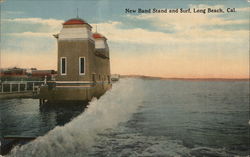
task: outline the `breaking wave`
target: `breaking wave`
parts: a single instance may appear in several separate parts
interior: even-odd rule
[[[116,127],[120,122],[126,122],[142,103],[143,97],[143,89],[141,81],[137,79],[123,79],[113,85],[112,89],[108,91],[98,100],[94,98],[89,104],[88,108],[80,115],[64,126],[59,127],[59,126],[50,131],[49,133],[43,136],[39,137],[35,140],[25,145],[15,147],[8,156],[62,156],[84,156],[87,149],[91,147],[95,143],[95,139],[99,133],[107,129]]]

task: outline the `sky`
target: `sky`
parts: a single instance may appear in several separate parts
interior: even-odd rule
[[[107,37],[110,51],[111,72],[126,75],[132,74],[173,78],[249,78],[249,6],[250,2],[246,0],[144,0],[34,0],[0,0],[1,12],[1,68],[15,67],[28,68],[35,67],[39,69],[57,69],[57,43],[53,35],[59,33],[62,27],[62,23],[67,20],[77,16],[77,7],[79,17],[83,19],[93,26],[93,33],[97,25],[98,32]],[[176,10],[180,11],[180,8],[186,9],[190,8],[192,13],[125,13],[125,9],[133,9],[138,10],[138,8],[145,9],[159,9]],[[209,8],[216,9],[222,8],[225,13],[194,13],[193,9],[200,10]],[[227,12],[227,8],[235,8],[235,12]]]

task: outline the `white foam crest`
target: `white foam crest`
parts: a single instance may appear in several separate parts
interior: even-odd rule
[[[140,86],[142,85],[138,79],[122,79],[113,85],[112,89],[106,92],[99,100],[95,99],[91,101],[89,106],[85,112],[80,115],[64,126],[60,127],[57,127],[44,136],[38,138],[32,142],[21,147],[16,147],[11,151],[10,156],[75,156],[84,156],[84,150],[86,150],[94,144],[97,134],[108,128],[112,128],[118,125],[119,123],[127,121],[130,117],[137,109],[139,105],[141,105],[143,95],[143,91],[138,91],[144,89]]]

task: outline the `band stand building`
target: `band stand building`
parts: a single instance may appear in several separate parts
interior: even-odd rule
[[[88,101],[92,99],[92,97],[99,97],[105,93],[111,87],[110,76],[110,67],[109,48],[107,42],[107,38],[99,33],[92,33],[92,26],[82,19],[76,18],[70,19],[63,23],[63,26],[61,32],[53,36],[56,38],[58,46],[58,56],[57,60],[58,74],[54,81],[48,82],[40,88],[39,98],[41,103],[48,102],[55,103],[68,101],[73,102],[84,101]]]

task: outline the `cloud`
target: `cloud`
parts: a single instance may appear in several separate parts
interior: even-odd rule
[[[53,19],[31,18],[16,18],[12,19],[3,19],[3,25],[6,25],[6,27],[16,25],[16,29],[22,32],[14,32],[17,30],[12,30],[4,34],[3,40],[2,51],[2,66],[5,67],[12,67],[14,66],[28,68],[32,67],[36,67],[40,69],[56,69],[56,40],[52,38],[53,33],[56,33],[60,31],[60,28],[63,21],[61,20]],[[27,27],[33,31],[24,31],[23,28],[28,28]]]
[[[15,18],[13,19],[3,19],[3,25],[9,26],[8,25],[12,26],[16,24],[17,24],[17,26],[15,30],[11,30],[13,31],[20,30],[18,29],[20,26],[22,30],[23,29],[28,27],[27,26],[31,29],[37,31],[33,33],[40,33],[44,32],[51,33],[55,33],[59,31],[62,25],[63,21],[63,20],[54,19],[50,19],[34,18]],[[20,35],[26,35],[24,34],[30,35],[34,35],[27,31],[28,32],[21,32]],[[14,34],[17,35],[17,34],[18,33]],[[21,27],[22,25],[23,27]],[[25,25],[26,27],[24,27]]]
[[[8,33],[7,35],[15,36],[20,37],[47,37],[52,38],[52,34],[51,33],[47,33],[33,32],[23,32],[21,33]]]
[[[174,33],[166,33],[159,31],[155,31],[144,28],[139,28],[123,29],[119,26],[124,25],[124,23],[117,21],[112,21],[105,23],[98,23],[99,30],[102,30],[108,38],[109,40],[122,43],[123,42],[133,43],[150,44],[182,43],[188,43],[193,42],[197,43],[208,42],[240,42],[247,39],[247,30],[240,30],[230,31],[218,29],[209,30],[204,28],[204,26],[224,25],[237,24],[243,24],[248,23],[248,20],[226,20],[220,17],[211,17],[207,15],[199,14],[194,15],[182,14],[140,14],[142,15],[134,16],[131,15],[127,18],[134,18],[139,20],[146,21],[153,23],[156,27],[160,27],[163,29],[167,29],[170,27],[177,31]],[[39,29],[37,27],[37,31],[27,31],[7,34],[5,35],[18,36],[49,37],[53,34],[59,32],[61,28],[62,20],[54,19],[30,18],[16,18],[14,19],[4,19],[3,21],[12,23],[33,24],[38,24],[47,26]],[[205,7],[204,5],[200,5],[196,7]],[[237,39],[239,35],[244,38]]]
[[[215,26],[219,25],[223,26],[230,25],[237,25],[248,24],[248,21],[239,19],[233,20],[218,16],[210,16],[201,14],[193,15],[186,15],[148,14],[142,14],[140,15],[130,15],[128,19],[135,19],[145,21],[149,23],[154,23],[156,27],[162,27],[166,29],[170,27],[174,27],[176,31],[172,33],[167,33],[154,30],[153,29],[149,30],[145,28],[135,28],[125,29],[121,27],[124,23],[117,21],[113,21],[98,24],[98,30],[106,36],[113,45],[110,45],[111,57],[112,73],[131,74],[137,74],[157,76],[168,77],[209,77],[214,78],[218,77],[231,78],[245,78],[249,77],[248,40],[249,42],[248,30],[241,29],[229,30],[218,28],[208,29],[204,26]]]
[[[180,27],[178,32],[174,33],[167,33],[156,31],[151,31],[141,28],[123,29],[118,26],[124,24],[120,22],[99,23],[98,25],[100,31],[104,32],[108,39],[114,42],[120,42],[120,43],[124,42],[142,44],[164,45],[168,44],[197,43],[197,44],[204,43],[215,43],[213,42],[222,43],[229,42],[233,43],[237,43],[247,41],[248,37],[248,30],[241,30],[229,31],[217,29],[218,30],[205,30],[200,27],[196,27],[195,29],[187,29],[186,27],[178,26],[179,25],[187,25],[191,22],[188,20],[184,20],[180,19],[175,21],[171,24],[176,24],[176,27]],[[162,20],[158,20],[156,24],[160,24]],[[239,40],[239,36],[241,37]],[[144,15],[147,16],[149,15]]]
[[[139,74],[168,77],[248,77],[249,61],[246,56],[248,55],[248,40],[249,42],[248,30],[239,29],[233,30],[227,30],[219,28],[207,29],[206,26],[229,25],[239,25],[246,24],[246,20],[237,19],[231,20],[218,16],[212,16],[200,14],[184,15],[177,14],[173,15],[165,14],[142,14],[140,15],[134,15],[126,16],[127,20],[134,19],[140,20],[149,23],[153,23],[155,27],[160,27],[163,29],[175,28],[173,33],[168,33],[151,29],[143,28],[130,28],[125,29],[121,26],[126,24],[120,21],[113,21],[98,23],[98,31],[107,37],[110,44],[111,62],[112,72],[124,74]],[[41,29],[40,28],[35,31],[25,31],[18,33],[12,33],[6,34],[14,38],[19,38],[26,41],[21,43],[17,42],[13,45],[18,48],[14,52],[10,46],[7,50],[3,49],[4,56],[3,66],[16,66],[17,63],[20,67],[35,67],[45,69],[56,68],[56,43],[51,35],[56,32],[60,31],[63,21],[55,19],[29,18],[17,18],[13,19],[4,19],[11,24],[20,23],[29,25],[38,24],[46,26]],[[36,44],[30,44],[34,38],[41,38],[41,43],[39,39]],[[44,47],[48,47],[48,45],[53,45],[51,49],[44,53]],[[51,40],[45,38],[50,36]],[[46,59],[46,65],[43,63]]]
[[[154,14],[153,13],[149,14],[131,15],[126,16],[128,20],[139,20],[143,23],[149,23],[156,28],[161,28],[161,30],[166,30],[166,32],[162,31],[156,31],[160,29],[147,29],[147,26],[139,28],[133,28],[125,29],[121,26],[126,24],[118,21],[103,23],[98,24],[100,30],[104,32],[108,39],[114,42],[124,42],[140,44],[165,45],[170,44],[180,45],[190,43],[193,44],[210,44],[219,43],[223,45],[231,43],[232,44],[238,44],[243,43],[248,44],[245,42],[249,40],[248,34],[248,30],[244,29],[236,28],[240,25],[248,25],[249,21],[242,19],[228,19],[224,17],[216,15],[200,14],[168,14],[164,13],[160,14]],[[225,8],[221,5],[214,6],[202,5],[194,6],[191,7],[201,8],[205,8],[209,7],[214,8]],[[225,29],[226,26],[235,25],[235,29],[229,30]],[[171,33],[165,33],[169,30],[175,30]]]
[[[249,12],[250,10],[250,8],[248,7],[244,8],[237,8],[237,11],[245,12]]]
[[[4,21],[12,22],[16,22],[29,23],[35,23],[44,24],[52,26],[58,25],[63,23],[63,20],[54,19],[50,19],[34,18],[15,18],[13,19],[4,19]]]
[[[169,14],[163,13],[161,14],[142,14],[137,16],[135,15],[131,15],[127,17],[132,18],[134,18],[140,20],[146,20],[151,22],[154,23],[155,27],[161,27],[161,28],[166,30],[170,29],[174,29],[176,32],[180,31],[184,31],[194,29],[207,29],[204,27],[209,26],[217,26],[234,25],[247,24],[250,22],[247,20],[238,20],[240,19],[234,20],[224,19],[224,18],[212,15],[196,13],[186,14]]]

